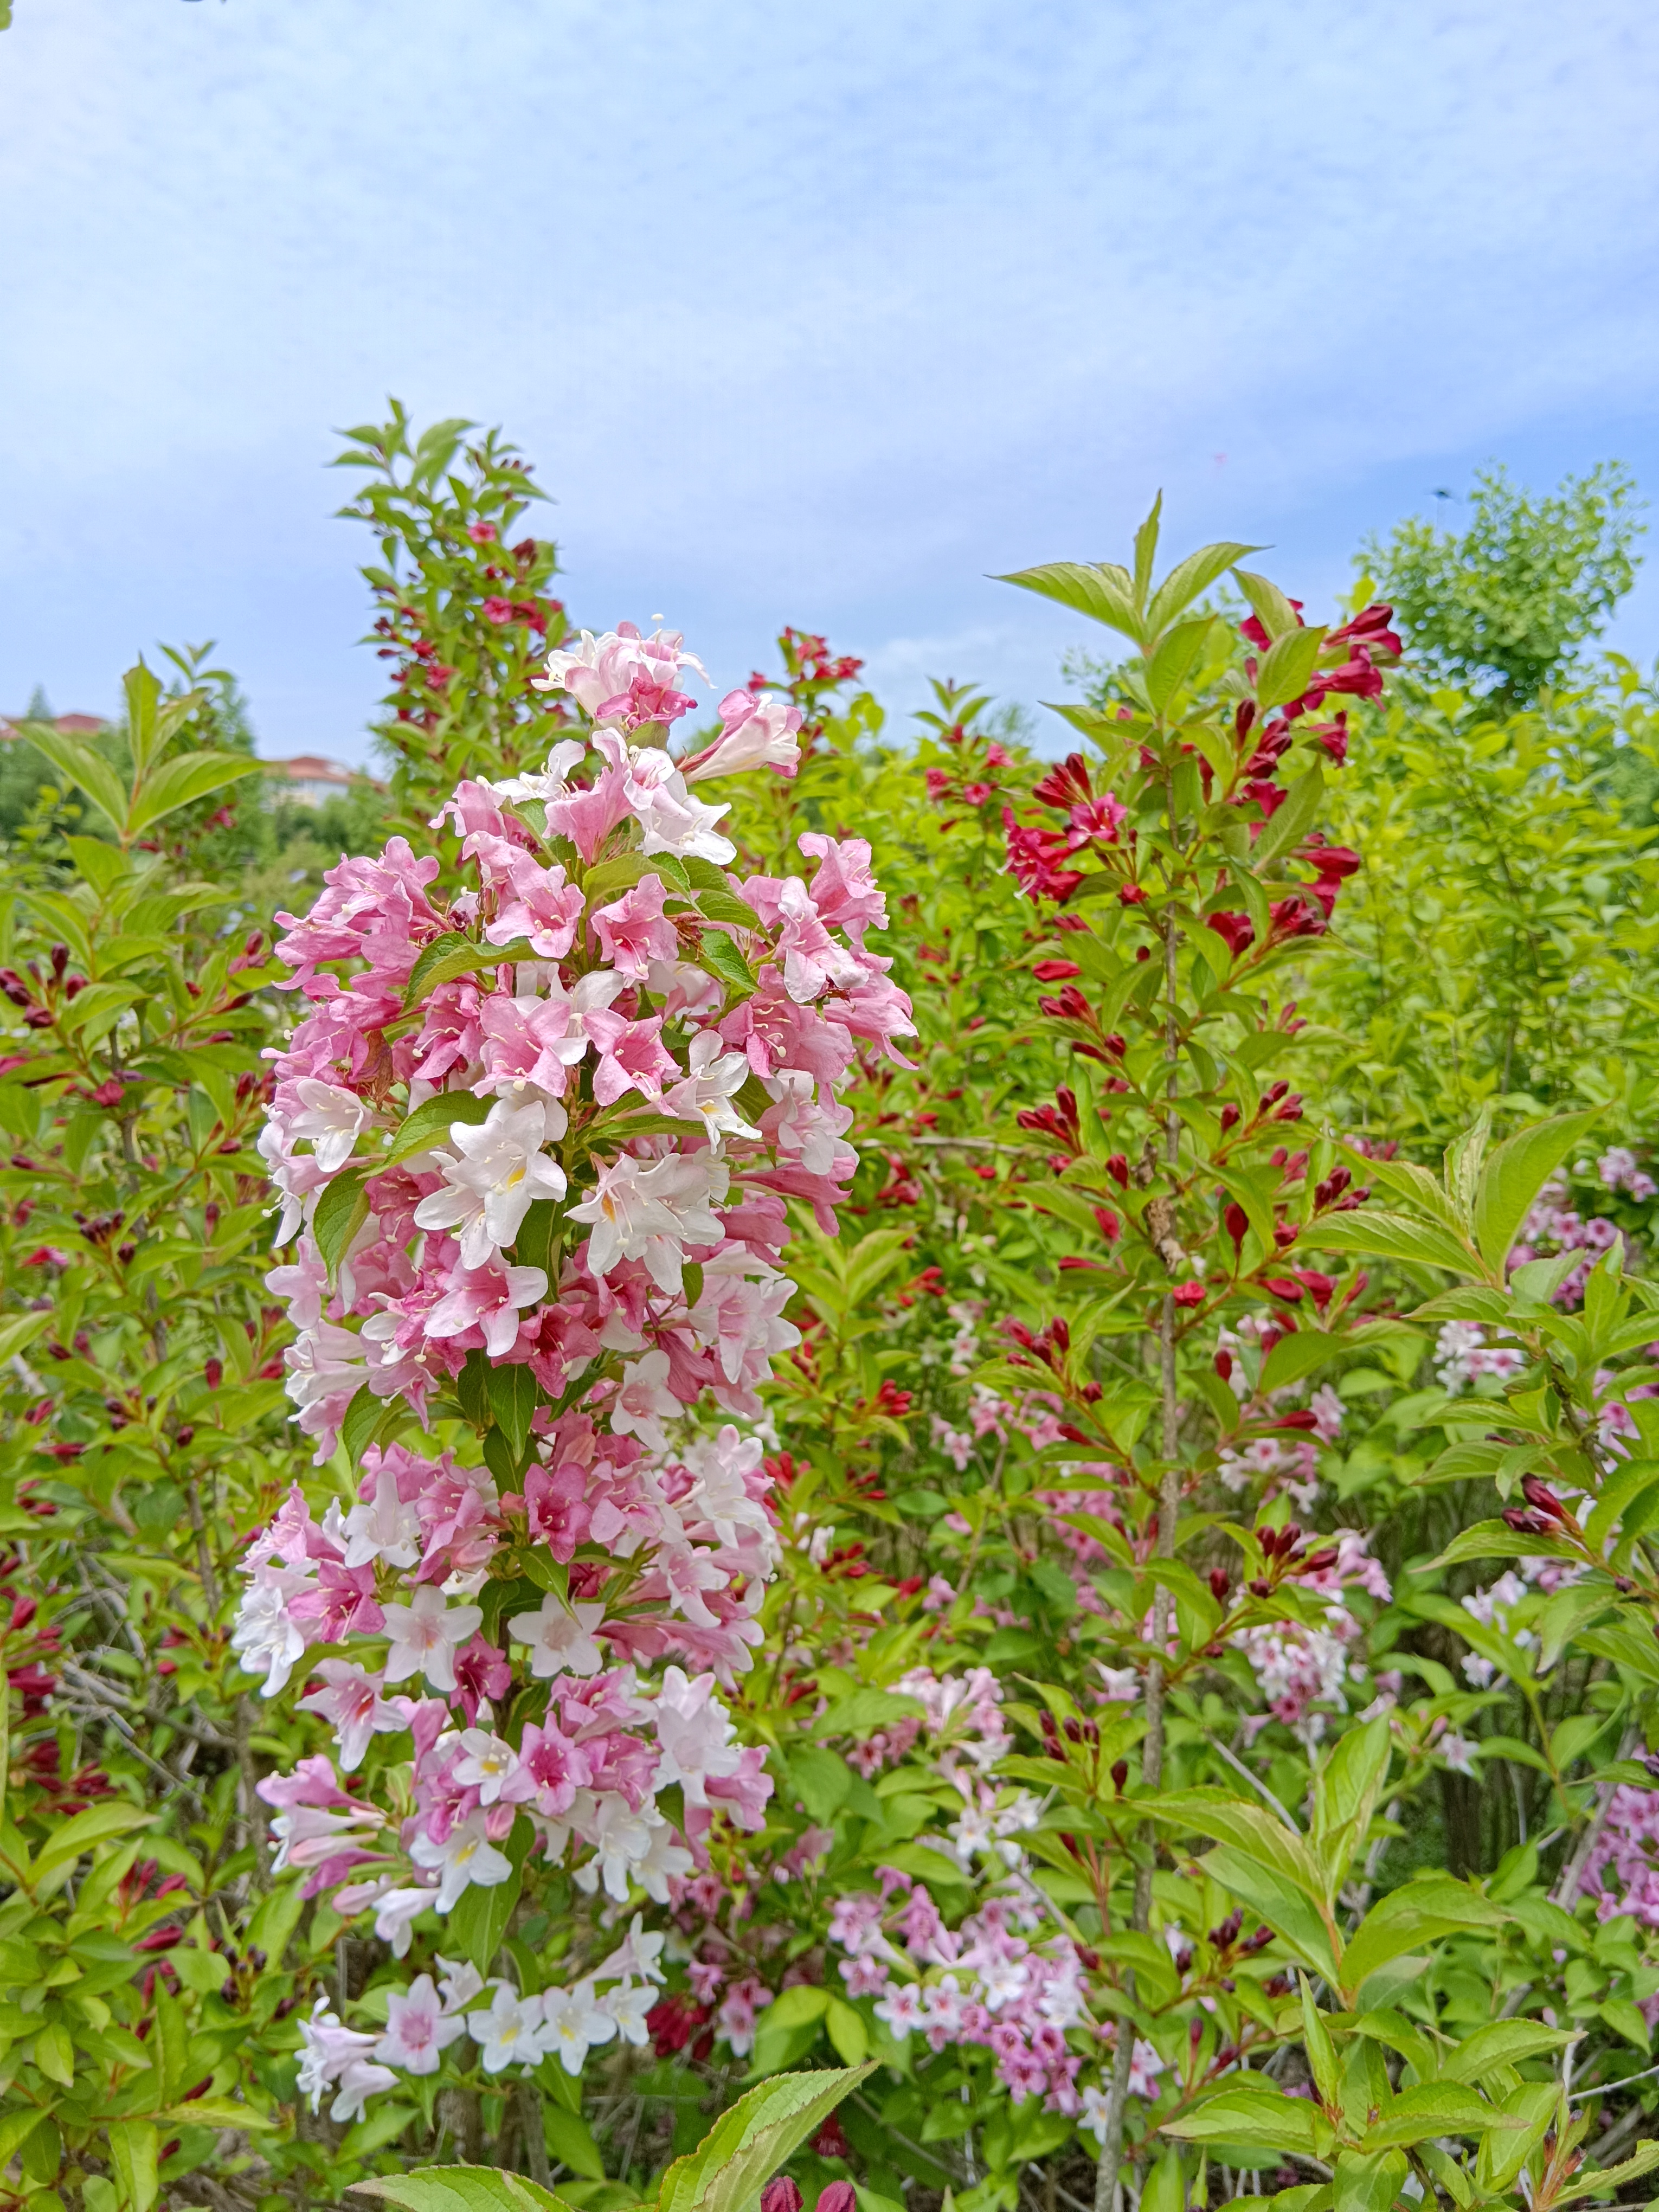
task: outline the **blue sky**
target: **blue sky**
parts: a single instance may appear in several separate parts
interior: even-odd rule
[[[247,687],[264,751],[360,755],[378,666],[355,641],[365,624],[357,527],[335,520],[331,427],[370,418],[392,391],[416,412],[500,421],[538,462],[575,612],[595,627],[665,611],[725,683],[746,675],[783,621],[827,629],[900,711],[918,704],[927,672],[975,677],[1028,702],[1053,695],[1076,621],[987,577],[1042,558],[1114,556],[1160,485],[1174,547],[1224,534],[1275,546],[1261,564],[1316,608],[1345,583],[1354,542],[1498,457],[1536,486],[1613,453],[1659,486],[1659,285],[1655,285],[1659,14],[1638,0],[1401,0],[1388,11],[1306,0],[17,0],[0,71],[0,708],[44,682],[57,709],[110,708],[120,668],[155,640],[214,637]],[[1617,641],[1647,659],[1659,648],[1659,568],[1620,618]]]

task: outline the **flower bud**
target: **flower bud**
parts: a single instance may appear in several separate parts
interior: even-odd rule
[[[778,2175],[772,2178],[762,2189],[760,2199],[761,2212],[801,2212],[803,2196],[798,2184],[787,2175]]]
[[[856,2193],[853,2184],[845,2180],[836,2180],[830,2184],[821,2193],[817,2201],[817,2212],[856,2212]]]

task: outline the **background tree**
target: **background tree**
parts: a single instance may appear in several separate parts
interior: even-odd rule
[[[1606,461],[1581,477],[1566,476],[1554,494],[1535,501],[1499,466],[1476,472],[1468,528],[1457,534],[1420,518],[1401,521],[1386,538],[1368,538],[1360,556],[1378,592],[1394,605],[1412,655],[1424,673],[1485,695],[1506,709],[1525,705],[1563,676],[1580,646],[1596,635],[1633,581],[1637,562],[1632,550],[1643,528],[1635,481],[1621,464]],[[1374,596],[1369,581],[1360,595]]]

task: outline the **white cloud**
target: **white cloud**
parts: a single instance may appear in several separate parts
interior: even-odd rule
[[[792,13],[757,0],[511,0],[459,12],[446,0],[22,0],[0,45],[0,706],[43,677],[60,705],[105,705],[125,658],[153,637],[212,635],[246,678],[268,749],[349,751],[378,678],[352,641],[364,623],[328,426],[362,418],[396,389],[419,411],[499,418],[539,460],[581,614],[605,622],[661,607],[696,631],[722,680],[740,679],[784,619],[825,629],[913,688],[922,647],[985,652],[978,673],[1033,698],[1050,690],[1057,617],[983,579],[1027,561],[1115,549],[1162,483],[1176,538],[1271,537],[1292,588],[1329,591],[1355,536],[1494,452],[1526,452],[1543,480],[1619,444],[1645,459],[1659,336],[1652,273],[1659,20],[1635,0],[1403,0],[1387,20],[1307,0],[1040,1],[1016,11],[985,0],[852,0]]]

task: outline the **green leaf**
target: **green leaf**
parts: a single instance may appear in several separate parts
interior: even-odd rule
[[[30,1344],[44,1331],[53,1318],[52,1310],[7,1316],[0,1323],[0,1362],[8,1361]]]
[[[700,912],[711,921],[725,923],[751,930],[760,927],[759,917],[747,902],[727,889],[701,890],[697,896],[697,905]]]
[[[522,1455],[530,1433],[532,1420],[540,1396],[539,1388],[528,1365],[517,1362],[493,1364],[488,1372],[487,1387],[489,1406],[497,1426],[504,1432],[515,1457]]]
[[[402,1123],[374,1172],[398,1164],[412,1156],[444,1146],[454,1124],[477,1126],[484,1121],[497,1102],[494,1097],[480,1097],[470,1091],[443,1092],[416,1107]]]
[[[741,999],[751,995],[758,986],[757,979],[735,943],[728,937],[718,933],[703,937],[699,951],[703,965]]]
[[[33,2059],[41,2073],[67,2088],[74,2081],[74,2048],[68,2029],[59,2022],[47,2022],[37,2031],[33,2043]]]
[[[1500,2114],[1471,2089],[1453,2081],[1443,2080],[1407,2087],[1382,2109],[1378,2121],[1367,2128],[1364,2140],[1369,2152],[1389,2146],[1408,2145],[1447,2134],[1478,2134],[1503,2123]]]
[[[1591,1126],[1602,1117],[1604,1109],[1589,1108],[1533,1125],[1505,1140],[1489,1158],[1480,1178],[1474,1206],[1475,1242],[1492,1272],[1498,1271],[1541,1188]]]
[[[70,787],[78,787],[118,833],[125,827],[129,796],[118,776],[101,755],[81,740],[56,731],[50,724],[31,724],[27,731],[28,741],[52,763]]]
[[[1218,2141],[1281,2152],[1314,2153],[1316,2147],[1316,2116],[1314,2108],[1306,2100],[1291,2097],[1255,2075],[1249,2084],[1230,2084],[1186,2112],[1160,2123],[1162,2133],[1192,2141]]]
[[[1500,1520],[1493,1519],[1478,1522],[1458,1535],[1431,1565],[1437,1568],[1476,1559],[1514,1559],[1518,1552],[1516,1534]],[[1551,1537],[1527,1537],[1528,1553],[1578,1560],[1583,1554]]]
[[[40,1851],[35,1865],[36,1876],[52,1868],[74,1861],[97,1844],[151,1825],[155,1814],[126,1802],[107,1802],[88,1808],[53,1829]]]
[[[1310,1328],[1281,1337],[1273,1348],[1262,1367],[1261,1386],[1262,1394],[1269,1394],[1302,1380],[1350,1348],[1341,1335]]]
[[[653,866],[637,849],[619,855],[587,870],[582,879],[581,886],[589,912],[638,882]]]
[[[1254,848],[1254,860],[1258,872],[1285,854],[1293,852],[1314,824],[1325,792],[1322,769],[1315,764],[1289,785],[1286,799],[1263,827]]]
[[[1294,628],[1277,638],[1259,662],[1255,689],[1257,706],[1263,714],[1302,696],[1307,690],[1327,633],[1322,625]]]
[[[845,2065],[854,2066],[861,2064],[868,2054],[869,2033],[861,2014],[842,1999],[831,1996],[825,2012],[825,2027],[830,2042]]]
[[[1299,616],[1282,591],[1267,578],[1235,566],[1234,577],[1273,641],[1299,626]]]
[[[1136,611],[1128,573],[1115,565],[1088,566],[1072,562],[1055,562],[995,578],[1038,593],[1116,630],[1139,644],[1150,631]]]
[[[1397,2149],[1360,2151],[1344,2149],[1337,2155],[1334,2173],[1334,2212],[1389,2212],[1408,2172],[1408,2162],[1402,2152]],[[1371,2142],[1375,2130],[1367,2132],[1366,2142]]]
[[[1320,2099],[1329,2108],[1334,2110],[1340,2104],[1341,2075],[1332,2039],[1316,2004],[1309,1978],[1304,1975],[1299,1978],[1304,2029],[1304,2047]]]
[[[1164,577],[1146,608],[1146,635],[1153,639],[1243,556],[1263,548],[1237,542],[1218,542],[1201,548],[1181,561]]]
[[[410,2212],[572,2212],[568,2202],[526,2177],[490,2167],[455,2165],[375,2178],[347,2185],[348,2191],[379,2197]]]
[[[767,2026],[787,2029],[806,2025],[822,2020],[831,2001],[831,1992],[819,1986],[799,1984],[783,1990],[764,2012]]]
[[[506,1880],[488,1887],[474,1882],[466,1888],[447,1917],[445,1936],[473,1964],[480,1974],[488,1977],[520,1893],[522,1865],[534,1836],[527,1818],[518,1815],[505,1849],[514,1869]]]
[[[1347,1943],[1342,1960],[1342,1987],[1356,1994],[1370,1975],[1389,1960],[1448,1934],[1502,1925],[1506,1910],[1449,1877],[1440,1876],[1409,1882],[1378,1900]]]
[[[483,969],[534,957],[526,941],[519,939],[503,948],[482,944],[459,933],[448,933],[427,944],[416,961],[403,995],[405,1008],[416,1006],[441,984]]]
[[[108,2124],[107,2137],[112,2159],[130,2212],[149,2212],[159,2195],[158,2160],[159,2138],[155,2125],[146,2120],[118,2120]]]
[[[1229,1844],[1214,1846],[1199,1863],[1202,1871],[1254,1910],[1294,1952],[1301,1962],[1334,1985],[1337,1973],[1329,1930],[1318,1907],[1301,1887],[1249,1858]]]
[[[1141,2194],[1139,2212],[1186,2212],[1186,2191],[1182,2158],[1179,2151],[1172,2146],[1164,2151],[1148,2176]]]
[[[873,2061],[848,2069],[782,2075],[756,2087],[728,2109],[695,2152],[672,2163],[663,2176],[657,2198],[657,2212],[745,2212],[766,2181],[818,2127],[845,2096],[872,2071]]]
[[[587,2124],[580,2116],[554,2102],[543,2108],[546,2140],[554,2155],[574,2172],[592,2180],[605,2180],[604,2160]]]
[[[331,1281],[337,1273],[338,1266],[368,1217],[369,1208],[365,1186],[371,1170],[366,1167],[347,1167],[333,1177],[319,1196],[313,1220],[313,1238]]]
[[[1589,2197],[1613,2197],[1630,2181],[1659,2166],[1659,2142],[1648,2139],[1638,2142],[1636,2150],[1617,2166],[1581,2175],[1568,2186],[1559,2191],[1556,2199],[1557,2203],[1575,2201]]]
[[[340,1425],[340,1440],[353,1467],[359,1464],[386,1410],[386,1401],[376,1397],[367,1383],[360,1386],[349,1403]]]
[[[1161,639],[1146,665],[1145,675],[1147,695],[1156,712],[1163,714],[1191,667],[1212,623],[1207,616],[1178,623]]]
[[[125,826],[128,836],[137,836],[168,814],[239,780],[264,773],[264,763],[246,757],[214,751],[198,751],[185,754],[166,762],[143,781],[133,798]]]
[[[1328,1251],[1359,1253],[1468,1274],[1478,1271],[1476,1255],[1443,1226],[1367,1206],[1348,1212],[1317,1218],[1302,1229],[1299,1244]]]

